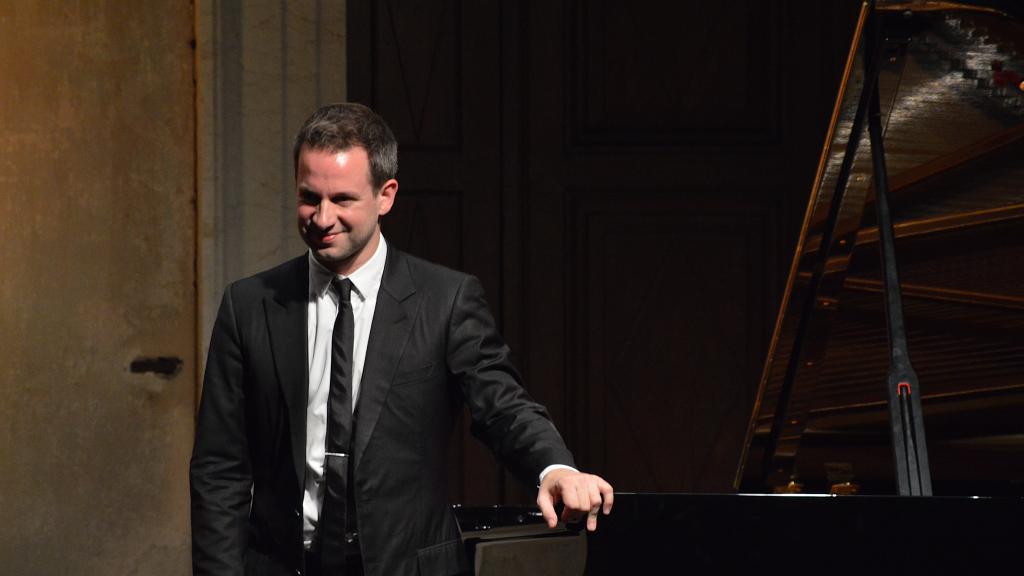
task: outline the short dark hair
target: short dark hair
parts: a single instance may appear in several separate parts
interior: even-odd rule
[[[359,146],[366,150],[370,166],[370,179],[376,193],[383,184],[396,176],[398,168],[397,142],[392,132],[382,118],[368,107],[360,103],[331,103],[320,108],[308,118],[296,136],[293,147],[294,170],[296,175],[301,149],[306,146],[313,150],[335,152]]]

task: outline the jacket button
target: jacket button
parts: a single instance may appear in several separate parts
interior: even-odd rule
[[[294,512],[295,516],[297,517],[301,517],[301,512],[299,509],[295,509]]]

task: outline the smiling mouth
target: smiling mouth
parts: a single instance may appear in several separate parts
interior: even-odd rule
[[[313,238],[315,242],[321,245],[326,246],[328,245],[338,238],[344,231],[338,231],[332,233],[315,235]]]

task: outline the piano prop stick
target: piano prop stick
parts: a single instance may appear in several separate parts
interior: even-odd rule
[[[895,242],[888,198],[888,178],[881,123],[881,111],[877,81],[884,45],[873,0],[870,1],[871,12],[864,31],[865,77],[864,89],[860,96],[860,103],[868,102],[868,126],[874,175],[880,255],[883,273],[883,280],[890,362],[888,376],[889,408],[892,443],[899,495],[931,496],[932,490],[918,380],[909,357],[898,271],[895,254]]]

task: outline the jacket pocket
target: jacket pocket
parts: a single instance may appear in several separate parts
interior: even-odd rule
[[[417,550],[417,558],[418,572],[420,576],[448,576],[468,573],[470,569],[468,559],[461,539],[454,539]]]
[[[393,386],[397,386],[408,383],[420,381],[434,375],[437,363],[430,363],[430,364],[409,369],[400,369],[395,376]]]

